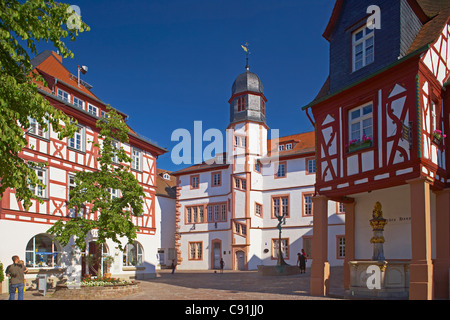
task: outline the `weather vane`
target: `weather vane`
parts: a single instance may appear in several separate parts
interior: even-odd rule
[[[249,54],[250,52],[248,48],[249,46],[248,42],[246,42],[245,45],[241,45],[241,46],[246,53],[246,70],[249,70],[248,59]]]

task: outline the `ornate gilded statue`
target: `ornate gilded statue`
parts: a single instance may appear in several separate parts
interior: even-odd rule
[[[387,220],[383,218],[382,206],[380,202],[376,202],[373,210],[372,217],[374,217],[370,220],[370,224],[373,230],[373,236],[370,241],[373,245],[373,253],[372,260],[376,261],[385,260],[383,246],[385,240],[383,236],[384,227],[387,223]]]

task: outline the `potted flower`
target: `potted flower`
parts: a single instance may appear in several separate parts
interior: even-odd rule
[[[445,137],[446,139],[446,135],[441,132],[443,131],[439,130],[435,130],[433,133],[433,142],[438,145],[440,145],[442,142]]]
[[[108,279],[112,277],[111,276],[110,270],[111,266],[114,262],[115,258],[112,256],[108,256],[104,257],[104,263],[105,263],[107,268],[107,272],[104,274],[104,278]]]

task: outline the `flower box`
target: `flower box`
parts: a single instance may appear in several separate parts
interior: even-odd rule
[[[372,146],[372,141],[370,140],[366,140],[364,141],[359,141],[350,143],[348,147],[348,152],[352,152],[363,149],[368,148]]]

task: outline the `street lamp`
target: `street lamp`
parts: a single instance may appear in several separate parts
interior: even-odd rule
[[[275,216],[278,220],[278,222],[277,229],[279,230],[279,234],[278,253],[278,257],[277,264],[278,266],[287,265],[287,264],[284,260],[281,248],[281,232],[282,228],[281,226],[286,214],[284,211],[281,215],[279,215],[276,213],[275,212]]]

